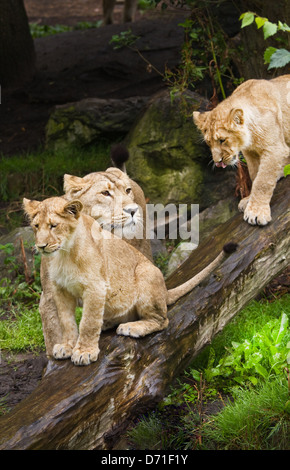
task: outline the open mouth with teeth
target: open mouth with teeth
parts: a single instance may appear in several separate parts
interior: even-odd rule
[[[215,161],[215,166],[218,167],[226,168],[228,166],[236,166],[239,161],[239,156],[234,155],[230,158],[228,158],[227,157],[226,162],[221,159],[220,161],[216,162]]]

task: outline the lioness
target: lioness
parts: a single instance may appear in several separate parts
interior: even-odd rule
[[[252,184],[251,194],[240,201],[239,210],[244,212],[244,220],[253,225],[257,224],[264,225],[271,221],[270,201],[278,179],[283,175],[283,168],[289,162],[290,132],[290,75],[285,75],[271,80],[248,80],[237,88],[230,97],[223,101],[213,110],[205,113],[193,112],[193,118],[195,123],[202,132],[206,143],[210,146],[213,158],[216,165],[224,168],[228,165],[236,165],[241,150],[246,160]]]
[[[126,241],[144,254],[152,262],[152,254],[150,240],[146,238],[146,204],[144,194],[139,185],[129,178],[127,174],[119,169],[113,167],[104,172],[96,172],[89,174],[82,178],[70,175],[64,175],[64,187],[65,193],[64,198],[68,201],[77,197],[83,204],[83,212],[96,218],[101,225],[110,229],[114,233],[122,236]],[[41,275],[42,293],[39,306],[42,323],[47,356],[52,356],[54,344],[60,342],[62,334],[55,302],[52,284],[49,278],[48,270],[50,259],[43,257],[41,263]],[[123,149],[118,148],[112,155],[112,159],[115,164],[121,165],[125,169],[123,165],[126,156]],[[138,230],[141,234],[141,238],[136,238]]]
[[[62,342],[53,346],[53,356],[57,359],[70,358],[77,365],[85,365],[97,360],[99,352],[99,337],[102,330],[118,325],[117,334],[138,337],[162,330],[168,326],[167,305],[173,303],[192,289],[223,261],[228,252],[232,252],[236,247],[231,245],[225,248],[214,261],[196,276],[177,288],[167,291],[162,272],[140,252],[118,237],[112,235],[108,238],[109,232],[105,230],[91,217],[81,213],[83,205],[79,200],[68,202],[63,198],[55,197],[40,202],[23,199],[24,208],[29,217],[35,236],[36,247],[42,255],[49,256],[50,262],[48,268],[53,287],[53,292],[62,329]],[[78,333],[75,317],[75,309],[78,298],[83,299],[83,312]]]

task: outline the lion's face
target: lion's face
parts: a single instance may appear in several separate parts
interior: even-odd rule
[[[83,205],[83,212],[95,218],[103,228],[111,231],[113,230],[115,234],[129,238],[136,236],[143,226],[143,216],[141,208],[134,202],[134,194],[131,186],[129,177],[119,169],[114,168],[110,168],[105,172],[98,172],[89,174],[82,178],[69,175],[64,175],[64,182],[65,198],[69,200],[77,199],[81,201]]]
[[[24,199],[24,209],[28,216],[35,235],[35,248],[42,254],[47,255],[51,255],[59,250],[66,250],[69,241],[76,228],[79,215],[83,205],[78,201],[68,202],[62,198],[56,197],[41,202]]]
[[[205,113],[193,112],[193,118],[195,123],[202,132],[204,136],[205,141],[211,149],[213,160],[216,166],[225,168],[227,165],[235,166],[239,159],[239,152],[241,151],[250,144],[250,132],[244,121],[244,114],[242,109],[233,109],[229,110],[224,107],[222,102],[218,107],[211,111]]]

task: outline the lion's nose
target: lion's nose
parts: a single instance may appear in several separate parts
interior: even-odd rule
[[[125,212],[129,214],[133,217],[134,215],[138,210],[138,205],[135,204],[133,205],[126,206],[123,208],[124,212]]]

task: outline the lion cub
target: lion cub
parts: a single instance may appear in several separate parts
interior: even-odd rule
[[[41,202],[24,199],[24,208],[29,217],[35,236],[36,247],[41,254],[50,257],[49,275],[53,285],[54,296],[63,334],[62,344],[54,344],[53,355],[56,359],[70,358],[77,365],[85,365],[97,360],[99,352],[99,338],[101,331],[118,325],[117,334],[138,337],[162,330],[168,326],[167,306],[188,292],[199,283],[216,267],[224,260],[226,253],[234,250],[235,246],[226,247],[215,260],[195,277],[178,287],[167,291],[161,271],[139,251],[121,239],[104,230],[92,217],[81,213],[82,203],[77,200],[69,202],[59,196]],[[78,332],[75,317],[75,308],[79,298],[83,299],[83,313]]]

